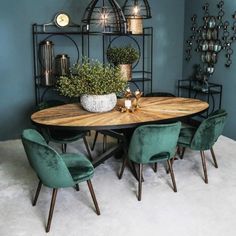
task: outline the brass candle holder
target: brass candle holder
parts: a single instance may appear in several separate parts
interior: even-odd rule
[[[121,112],[133,112],[141,107],[140,104],[140,99],[143,94],[144,93],[139,90],[136,90],[133,94],[129,88],[127,88],[125,92],[124,97],[125,97],[124,104],[118,106],[117,109]]]
[[[136,109],[141,107],[140,104],[140,99],[143,94],[144,93],[139,90],[136,90],[134,93],[135,98],[132,103],[132,104]]]

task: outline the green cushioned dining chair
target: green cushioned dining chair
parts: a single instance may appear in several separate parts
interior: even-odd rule
[[[167,161],[168,167],[170,171],[174,192],[177,192],[177,190],[172,164],[170,160],[175,157],[177,143],[181,126],[181,122],[177,122],[171,124],[149,125],[140,126],[134,131],[128,150],[128,159],[135,163],[137,163],[139,167],[138,179],[139,183],[138,188],[138,200],[141,201],[142,189],[142,180],[143,164],[156,163],[162,161]],[[119,178],[122,178],[123,173],[127,160],[127,158],[124,158]]]
[[[92,157],[91,150],[86,138],[87,133],[86,131],[82,131],[70,130],[63,128],[64,129],[52,128],[40,128],[40,132],[47,141],[48,142],[52,142],[61,144],[63,154],[64,153],[66,152],[67,144],[70,143],[74,142],[78,140],[83,139],[88,155],[88,156],[92,161]],[[56,100],[48,100],[50,101],[45,101],[41,103],[37,106],[37,110],[42,110],[48,108],[66,104],[62,101]]]
[[[45,139],[36,130],[30,129],[25,129],[22,134],[22,142],[28,159],[31,166],[34,170],[39,178],[39,182],[35,196],[33,202],[33,206],[35,206],[41,189],[42,184],[48,187],[53,189],[50,208],[48,218],[46,229],[46,232],[49,232],[56,200],[57,192],[59,188],[72,187],[81,182],[87,181],[88,187],[94,203],[97,215],[100,215],[100,211],[95,195],[91,181],[91,179],[94,173],[94,169],[92,164],[85,156],[77,154],[59,154],[52,148],[47,144]]]
[[[189,125],[183,125],[181,129],[179,138],[178,142],[178,146],[182,149],[181,159],[182,159],[186,148],[190,148],[191,149],[200,151],[202,162],[205,183],[208,183],[207,168],[206,166],[205,153],[206,150],[210,150],[211,152],[215,167],[218,168],[218,166],[213,148],[213,146],[216,142],[219,136],[222,134],[225,123],[227,116],[226,110],[220,109],[209,115],[209,117],[204,120],[198,127],[194,127]]]

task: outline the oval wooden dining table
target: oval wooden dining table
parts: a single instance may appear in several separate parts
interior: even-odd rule
[[[41,126],[64,127],[82,130],[105,130],[125,128],[133,128],[144,124],[153,123],[158,123],[167,122],[173,120],[177,120],[182,118],[196,115],[205,111],[208,107],[208,103],[197,99],[176,97],[142,97],[140,100],[140,108],[134,112],[125,112],[123,113],[115,109],[109,112],[101,113],[92,113],[84,110],[79,103],[75,104],[67,104],[45,109],[32,114],[31,119],[34,124]],[[118,100],[118,104],[120,104],[124,101],[122,100]]]
[[[81,130],[100,130],[112,132],[117,129],[124,129],[135,128],[141,125],[172,122],[196,115],[202,113],[208,109],[209,105],[205,102],[197,99],[177,97],[142,97],[140,100],[140,108],[133,112],[119,112],[116,108],[109,112],[101,113],[92,113],[84,110],[79,103],[75,104],[67,104],[45,109],[32,114],[31,119],[34,124],[38,126],[63,128]],[[92,161],[95,167],[114,154],[117,150],[122,148],[122,142],[119,143]],[[117,104],[120,105],[124,104],[124,100],[120,99]],[[119,138],[119,134],[115,134]]]

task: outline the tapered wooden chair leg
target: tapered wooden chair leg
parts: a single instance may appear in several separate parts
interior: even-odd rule
[[[181,154],[181,149],[178,145],[177,147],[176,153],[179,157]]]
[[[36,191],[34,199],[32,205],[35,206],[37,202],[38,197],[42,186],[42,182],[39,180],[38,186]]]
[[[75,187],[76,191],[79,191],[80,190],[79,185],[80,184],[76,184]]]
[[[91,152],[90,146],[87,141],[86,137],[84,135],[83,139],[86,149],[88,153],[89,160],[92,161],[93,159]]]
[[[154,163],[154,168],[153,168],[155,173],[157,173],[157,163]]]
[[[183,159],[185,152],[186,148],[184,146],[182,149],[182,152],[180,156],[180,159]]]
[[[215,155],[213,148],[210,149],[212,157],[214,162],[215,168],[218,168],[218,166]]]
[[[170,172],[173,185],[173,188],[174,192],[177,192],[177,188],[174,174],[172,165],[173,163],[169,160],[167,160],[168,168]]]
[[[205,155],[204,151],[200,151],[202,163],[204,174],[204,178],[206,185],[208,182],[207,169],[206,164]]]
[[[91,150],[93,151],[95,147],[98,135],[98,131],[96,131],[93,143]]]
[[[67,144],[65,143],[61,145],[62,153],[66,153],[67,148]]]
[[[175,158],[175,157],[170,160],[171,166],[173,166],[173,165]],[[170,173],[170,169],[168,164],[167,167],[166,173],[169,174]],[[174,168],[172,168],[172,169],[173,169]]]
[[[93,188],[91,180],[87,180],[88,187],[92,198],[94,203],[97,215],[100,215],[100,211],[96,198]]]
[[[141,201],[142,193],[142,179],[143,165],[141,164],[139,164],[139,173],[138,180],[139,178],[138,182],[139,180],[138,189],[138,201]]]
[[[56,200],[57,192],[59,190],[54,188],[53,191],[51,201],[49,213],[48,220],[46,228],[46,232],[49,232],[50,230],[51,223],[53,215],[54,208]]]
[[[127,157],[125,157],[127,156],[123,157],[123,160],[120,172],[118,175],[118,178],[121,179],[123,175],[124,170],[127,162]]]

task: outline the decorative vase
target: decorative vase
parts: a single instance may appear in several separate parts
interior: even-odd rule
[[[54,45],[52,41],[47,41],[49,40],[40,42],[39,47],[39,60],[41,68],[41,85],[46,86],[53,86],[55,82],[54,73]]]
[[[131,80],[132,76],[132,64],[121,64],[119,66],[121,71],[122,77],[125,78],[123,79],[127,81]]]
[[[106,112],[110,111],[115,107],[117,102],[117,98],[115,93],[110,93],[112,94],[98,95],[86,95],[88,94],[81,95],[80,100],[80,102],[83,108],[88,111],[91,112]]]

